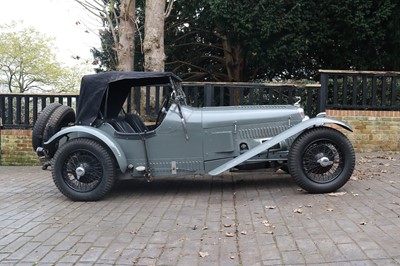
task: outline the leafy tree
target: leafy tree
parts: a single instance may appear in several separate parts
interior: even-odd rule
[[[318,69],[393,70],[400,70],[400,35],[398,29],[400,20],[397,15],[400,11],[400,3],[396,0],[329,0],[325,1],[309,0],[261,0],[257,1],[245,0],[186,0],[175,2],[173,9],[165,24],[165,34],[166,70],[175,72],[187,80],[239,81],[260,80],[270,80],[275,78],[292,79],[318,79]],[[136,14],[139,37],[143,35],[144,15],[144,4],[142,0],[137,0]],[[136,39],[136,56],[141,59],[136,60],[135,70],[143,70],[143,60],[142,43]]]
[[[272,47],[278,38],[284,34],[285,22],[284,18],[285,12],[285,1],[260,0],[262,1],[238,0],[227,1],[221,0],[203,0],[200,4],[196,1],[185,1],[185,4],[175,8],[175,13],[171,16],[171,20],[175,18],[179,21],[169,21],[171,26],[178,25],[169,35],[171,46],[169,51],[167,65],[175,71],[187,72],[186,78],[193,79],[202,78],[221,81],[244,81],[265,78],[270,70],[272,54]]]
[[[167,67],[171,70],[184,73],[184,76],[190,79],[202,79],[226,81],[244,81],[257,79],[288,78],[317,78],[319,68],[352,69],[378,69],[399,68],[398,63],[393,63],[396,59],[390,55],[399,50],[399,42],[397,13],[400,3],[394,0],[330,0],[326,1],[308,0],[279,0],[275,1],[269,0],[252,1],[248,0],[204,0],[200,1],[188,0],[181,4],[176,4],[168,23],[167,44],[169,44],[167,52]]]
[[[76,70],[65,68],[56,60],[56,56],[52,50],[52,39],[40,33],[33,28],[28,28],[18,29],[16,23],[4,26],[0,28],[0,86],[6,88],[10,92],[15,92],[22,93],[33,90],[38,91],[48,90],[57,91],[69,91],[76,88],[77,78]]]

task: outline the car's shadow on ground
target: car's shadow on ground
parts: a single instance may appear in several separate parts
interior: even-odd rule
[[[205,175],[188,176],[182,177],[168,177],[156,178],[150,182],[143,178],[131,180],[118,181],[107,198],[114,198],[119,196],[124,197],[134,194],[147,195],[181,194],[193,193],[192,194],[208,192],[212,190],[218,191],[223,190],[230,191],[237,191],[249,189],[271,189],[290,188],[296,191],[297,187],[289,174],[275,174],[271,175],[267,174],[254,174],[240,173],[242,174],[237,174],[213,177]]]

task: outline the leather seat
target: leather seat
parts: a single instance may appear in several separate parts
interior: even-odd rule
[[[148,129],[139,116],[135,114],[126,114],[125,117],[125,121],[138,133],[142,133],[146,131],[148,131]]]
[[[112,119],[110,122],[110,123],[118,132],[129,133],[136,133],[136,132],[128,122],[123,119],[116,118],[118,119]]]

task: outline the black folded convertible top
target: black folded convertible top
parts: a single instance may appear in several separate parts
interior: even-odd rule
[[[169,72],[124,72],[113,71],[109,72],[103,72],[84,76],[81,81],[80,94],[78,99],[76,117],[76,124],[81,125],[91,125],[97,117],[100,109],[104,104],[110,105],[112,111],[117,112],[125,100],[131,88],[140,86],[170,84],[170,79],[181,81],[179,77]],[[108,97],[112,102],[105,103],[104,98],[107,89],[108,91]]]

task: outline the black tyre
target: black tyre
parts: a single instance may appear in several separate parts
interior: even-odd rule
[[[289,171],[297,184],[305,190],[311,193],[326,193],[335,191],[343,186],[349,179],[353,172],[355,165],[355,153],[351,143],[347,137],[340,132],[332,128],[324,127],[318,127],[306,131],[297,138],[292,145],[289,153],[288,160]]]
[[[48,140],[63,127],[67,127],[69,123],[75,122],[75,111],[69,106],[62,105],[56,108],[49,118],[47,123],[43,132],[43,142],[46,142]],[[47,151],[49,157],[53,157],[57,149],[58,142],[53,142],[53,143],[45,147]]]
[[[38,118],[33,128],[32,137],[32,145],[34,152],[39,147],[43,145],[43,134],[47,123],[49,119],[52,114],[57,108],[61,106],[61,104],[57,103],[51,103],[44,108]]]
[[[99,200],[105,196],[107,192],[109,192],[113,186],[115,177],[115,162],[112,153],[106,148],[97,142],[91,139],[81,138],[77,138],[67,142],[58,149],[53,159],[53,163],[52,176],[55,184],[62,194],[74,201],[94,201]]]

